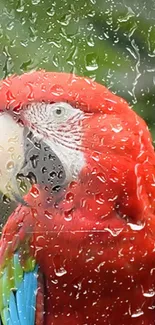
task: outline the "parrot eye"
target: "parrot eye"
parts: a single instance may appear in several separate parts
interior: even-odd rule
[[[67,121],[68,119],[73,117],[77,114],[77,110],[70,105],[70,104],[62,102],[58,102],[60,103],[54,103],[50,108],[50,113],[55,120],[55,122],[57,122],[59,123]]]
[[[55,117],[59,118],[61,115],[61,117],[64,116],[65,112],[65,111],[64,107],[59,107],[55,108],[55,110],[53,112],[55,116]]]
[[[57,108],[55,112],[56,112],[56,115],[58,115],[62,114],[62,109],[61,108]]]

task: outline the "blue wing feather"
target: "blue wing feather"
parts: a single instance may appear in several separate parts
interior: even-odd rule
[[[16,306],[15,295],[14,296],[13,292],[11,292],[9,304],[10,315],[9,320],[9,325],[16,324],[16,325],[20,325],[20,323],[18,315]]]
[[[36,296],[38,284],[37,281],[38,267],[36,266],[32,274],[32,271],[31,274],[25,273],[25,291],[26,295],[25,299],[26,303],[26,315],[30,316],[29,317],[29,324],[34,324],[35,318],[36,299]]]
[[[20,322],[20,324],[24,325],[28,324],[26,318],[27,318],[26,315],[26,311],[25,306],[26,302],[25,300],[24,283],[24,277],[23,280],[21,283],[19,288],[16,293],[16,307],[17,309]],[[10,310],[10,314],[11,316],[13,312],[14,314],[14,310]],[[25,278],[25,275],[24,276]]]
[[[17,270],[16,275],[14,272],[15,282],[16,286],[10,290],[9,298],[2,293],[0,293],[0,299],[4,299],[3,310],[0,311],[0,325],[35,325],[35,315],[37,307],[36,305],[37,301],[36,296],[37,298],[38,280],[38,265],[32,271],[28,272],[22,271],[22,274],[20,268],[20,272],[22,276],[17,275],[18,272],[17,267],[21,268],[18,253],[17,252],[13,258],[14,264],[12,265],[16,266],[16,270]],[[6,266],[4,270],[3,275],[4,284],[7,283],[6,278],[8,274],[9,267]]]

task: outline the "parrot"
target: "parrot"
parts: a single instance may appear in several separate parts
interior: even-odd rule
[[[0,82],[0,190],[2,194],[18,204],[16,209],[12,212],[3,228],[0,243],[0,325],[103,325],[155,325],[155,155],[150,132],[145,122],[130,106],[125,100],[112,92],[106,87],[87,77],[63,72],[50,72],[39,70],[8,77]],[[18,182],[19,178],[30,181],[27,193],[21,193]]]

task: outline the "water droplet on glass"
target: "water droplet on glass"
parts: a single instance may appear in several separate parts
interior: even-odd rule
[[[14,147],[9,147],[8,150],[9,153],[13,153],[15,149]]]
[[[61,169],[58,173],[58,178],[61,179],[62,179],[64,173]]]
[[[26,193],[28,190],[29,187],[30,189],[30,184],[27,179],[21,179],[19,183],[19,188],[22,193]]]
[[[38,162],[39,164],[39,159],[38,155],[34,155],[31,157],[30,158],[32,165],[33,168],[37,168]]]
[[[36,188],[34,186],[32,191],[31,189],[31,194],[34,198],[38,198],[40,194],[40,191]]]
[[[71,221],[73,216],[72,215],[72,211],[68,210],[70,211],[64,211],[64,219],[67,221]]]
[[[55,8],[53,6],[52,8],[48,8],[46,12],[48,16],[53,17],[55,13]]]
[[[11,22],[7,25],[7,30],[11,31],[14,27],[14,22],[13,21]]]
[[[151,289],[149,290],[151,291],[145,292],[143,294],[144,297],[149,297],[147,298],[151,297],[154,297],[155,295],[155,291]]]
[[[123,128],[120,124],[120,126],[112,127],[112,131],[115,131],[113,132],[118,133],[123,130]]]
[[[106,262],[104,261],[100,263],[95,270],[95,271],[99,273],[100,272],[100,268],[104,266]]]
[[[44,212],[45,217],[51,220],[53,218],[53,214],[46,210]]]
[[[98,56],[94,53],[90,53],[86,55],[85,59],[85,63],[87,71],[94,71],[98,69]]]
[[[95,43],[93,37],[93,35],[89,35],[87,38],[87,43],[90,47],[94,47]]]
[[[145,223],[137,224],[131,223],[127,223],[130,228],[135,231],[139,231],[143,229],[145,227]]]
[[[106,181],[106,177],[103,173],[99,173],[98,172],[97,177],[102,183],[105,183]]]
[[[30,33],[29,34],[31,42],[35,42],[37,39],[38,38],[37,31],[34,27],[34,26],[31,25],[29,28]]]
[[[54,53],[52,61],[55,67],[59,67],[59,57],[55,54]]]
[[[60,25],[64,26],[68,26],[69,23],[71,19],[71,15],[72,14],[68,13],[64,15],[59,19],[57,20]]]
[[[91,156],[91,157],[94,161],[99,162],[100,156],[101,155],[97,152],[93,152]]]
[[[68,192],[66,195],[66,201],[71,202],[72,202],[74,198],[74,194],[72,192]]]
[[[16,10],[18,12],[23,12],[24,10],[24,0],[19,0],[17,1]]]
[[[105,203],[104,194],[102,193],[98,193],[95,195],[95,199],[98,204],[104,204]]]
[[[14,167],[14,162],[13,161],[9,161],[7,164],[6,169],[8,170],[12,170]]]
[[[38,5],[39,4],[41,0],[31,0],[33,6],[34,5]]]
[[[65,275],[67,272],[64,268],[65,267],[61,267],[58,269],[54,269],[55,273],[57,277],[61,277]]]
[[[140,309],[138,310],[134,313],[131,314],[132,319],[133,318],[136,318],[141,316],[145,313]]]
[[[108,228],[105,228],[105,231],[109,232],[113,237],[117,237],[122,231],[124,229],[120,228],[116,228],[112,229]]]
[[[54,179],[56,176],[57,175],[55,171],[52,171],[49,173],[50,177]]]

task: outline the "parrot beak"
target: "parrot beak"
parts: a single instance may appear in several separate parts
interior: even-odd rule
[[[9,198],[14,201],[20,202],[22,204],[27,205],[20,193],[17,182],[17,175],[21,168],[23,164],[24,156],[24,139],[23,134],[24,128],[17,123],[12,117],[5,113],[1,113],[0,116],[0,190],[3,194]]]
[[[56,155],[50,146],[46,143],[46,139],[39,137],[35,134],[26,126],[21,125],[11,116],[5,112],[0,114],[0,192],[7,197],[12,200],[22,204],[23,205],[28,206],[29,205],[25,202],[19,189],[18,182],[19,178],[24,180],[25,187],[30,187],[33,183],[37,184],[43,188],[44,187],[51,193],[57,193],[64,187],[66,175],[65,171],[60,159]],[[25,194],[24,190],[22,194]]]

